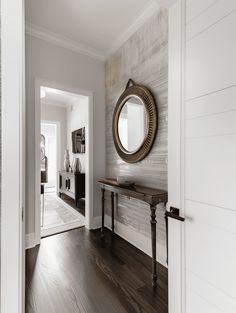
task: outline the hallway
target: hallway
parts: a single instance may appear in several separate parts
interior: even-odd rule
[[[153,290],[151,283],[151,259],[143,253],[116,235],[112,240],[111,233],[107,230],[104,243],[101,242],[99,230],[89,231],[84,228],[81,228],[43,239],[41,246],[27,251],[26,282],[26,313],[76,313],[80,312],[93,313],[126,313],[130,312],[163,313],[168,312],[167,305],[167,269],[158,264],[159,277],[157,290]]]

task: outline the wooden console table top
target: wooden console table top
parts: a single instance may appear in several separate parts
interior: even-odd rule
[[[137,199],[138,199],[147,203],[153,206],[157,205],[159,203],[164,203],[166,204],[168,199],[168,195],[167,191],[146,187],[139,185],[133,184],[135,185],[130,186],[120,185],[117,183],[116,179],[107,178],[99,181],[98,182],[101,186],[101,188],[120,194]]]

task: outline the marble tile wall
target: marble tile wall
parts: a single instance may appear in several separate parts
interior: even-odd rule
[[[133,177],[136,182],[139,182],[147,186],[159,188],[167,190],[167,117],[168,59],[168,17],[166,9],[160,9],[118,50],[114,53],[106,63],[106,140],[106,177],[115,177],[118,175],[127,175]],[[159,115],[158,133],[153,147],[150,153],[145,159],[138,163],[134,164],[128,164],[121,160],[115,149],[112,136],[112,117],[115,105],[129,78],[131,78],[136,82],[147,86],[152,92],[155,98],[157,104]],[[124,197],[119,197],[118,205],[118,209],[115,216],[118,221],[132,228],[150,238],[150,216],[149,207],[142,202]],[[166,258],[164,212],[164,208],[160,205],[157,209],[157,239],[158,259],[164,264]],[[109,209],[109,205],[107,205],[107,214],[110,214]]]

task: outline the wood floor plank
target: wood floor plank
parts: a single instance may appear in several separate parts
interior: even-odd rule
[[[146,255],[116,235],[112,235],[110,231],[106,230],[105,235],[105,240],[100,240],[100,231],[89,231],[84,228],[81,228],[43,239],[40,247],[33,248],[27,251],[26,282],[26,313],[139,313],[168,313],[167,269],[158,264],[159,274],[158,287],[154,291],[151,285],[151,259]]]

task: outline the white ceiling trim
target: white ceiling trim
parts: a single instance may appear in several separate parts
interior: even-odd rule
[[[27,34],[43,40],[48,42],[59,46],[70,50],[74,52],[82,54],[99,60],[104,61],[105,60],[105,56],[103,52],[97,50],[90,47],[71,40],[58,34],[51,32],[46,29],[37,26],[33,24],[26,23],[26,32]]]
[[[114,43],[113,43],[106,56],[106,59],[110,56],[122,46],[138,29],[152,16],[160,9],[160,6],[158,2],[159,1],[153,0],[148,5],[143,11],[142,14],[138,16],[138,17],[119,38],[116,39]]]
[[[31,23],[26,23],[26,32],[27,34],[40,39],[59,46],[70,50],[74,52],[88,56],[96,59],[101,61],[105,61],[107,59],[125,43],[145,22],[159,10],[160,6],[160,2],[165,0],[152,0],[143,11],[141,15],[139,15],[123,34],[120,35],[113,43],[107,53],[100,51],[90,47],[91,46],[84,45],[53,32],[47,30],[47,29],[39,27]],[[174,2],[174,0],[169,0],[169,2]]]

